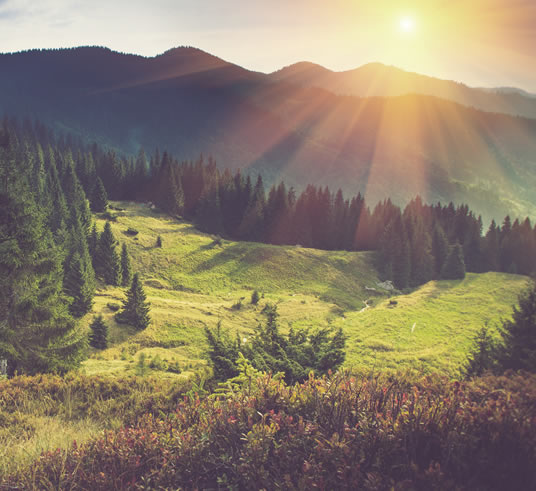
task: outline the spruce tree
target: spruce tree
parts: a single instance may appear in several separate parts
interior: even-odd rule
[[[132,270],[130,261],[130,257],[128,253],[127,247],[125,243],[122,244],[121,259],[121,263],[122,283],[120,283],[124,286],[130,286],[132,279]]]
[[[442,269],[441,275],[441,279],[450,280],[461,279],[465,278],[465,268],[463,250],[460,244],[456,243],[450,250],[444,265]]]
[[[150,322],[149,311],[149,304],[146,300],[146,296],[140,281],[138,272],[133,277],[131,287],[127,293],[127,297],[124,303],[122,311],[116,315],[116,321],[134,326],[138,330],[142,330],[148,327]]]
[[[97,177],[96,183],[92,197],[91,202],[91,209],[95,212],[105,212],[108,206],[108,197],[103,183],[100,177]]]
[[[75,210],[75,224],[71,229],[68,244],[69,250],[65,261],[64,272],[64,280],[63,285],[64,291],[72,300],[69,311],[76,317],[80,317],[89,311],[92,305],[95,287],[95,275],[91,259],[88,248],[88,242],[86,236],[83,231]]]
[[[98,276],[102,278],[107,284],[118,286],[121,284],[121,264],[120,259],[116,251],[116,241],[111,228],[110,222],[106,222],[104,229],[100,236],[96,254],[95,268]]]
[[[536,281],[532,279],[532,283],[528,289],[519,296],[519,306],[513,309],[512,319],[505,322],[503,326],[504,336],[505,341],[503,350],[499,357],[499,361],[503,369],[512,369],[516,370],[523,369],[536,373]]]
[[[96,260],[99,241],[99,235],[97,230],[96,223],[93,223],[88,240],[88,248],[94,269],[95,269]]]
[[[441,225],[436,224],[434,228],[432,239],[432,253],[434,258],[435,272],[435,277],[439,278],[444,264],[448,255],[449,250],[449,246],[448,242],[447,237]]]
[[[31,373],[53,371],[64,372],[77,366],[84,357],[86,342],[85,336],[68,312],[68,301],[62,294],[62,277],[61,254],[44,225],[45,218],[36,205],[26,179],[26,162],[15,159],[11,148],[0,149],[0,358],[8,359],[8,372]]]
[[[97,315],[99,316],[95,316],[90,326],[91,331],[89,339],[89,345],[95,348],[102,350],[107,348],[108,344],[108,327],[104,321],[102,315]]]
[[[78,251],[71,256],[64,279],[64,291],[72,300],[69,310],[73,316],[80,317],[89,312],[93,304],[93,298],[95,289],[94,276],[89,256],[83,259]]]

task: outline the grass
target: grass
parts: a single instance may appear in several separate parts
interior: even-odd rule
[[[257,324],[265,321],[261,311],[266,302],[277,303],[281,328],[341,326],[348,337],[346,366],[358,369],[391,369],[410,368],[425,372],[438,371],[455,376],[459,374],[477,330],[487,323],[493,325],[510,315],[511,309],[526,281],[522,276],[493,273],[478,275],[469,273],[464,281],[431,282],[408,294],[396,296],[397,304],[391,306],[388,291],[371,291],[379,282],[374,265],[374,252],[323,251],[291,246],[282,247],[263,244],[222,240],[198,231],[189,223],[168,217],[142,204],[117,203],[116,220],[110,224],[117,239],[127,244],[134,269],[140,273],[151,305],[152,325],[141,333],[115,322],[109,304],[121,304],[125,289],[103,286],[98,290],[93,311],[102,314],[110,327],[110,347],[102,352],[94,352],[83,368],[86,374],[136,375],[139,356],[143,352],[148,362],[157,356],[168,364],[180,367],[180,374],[151,368],[144,372],[171,378],[183,378],[206,369],[204,326],[215,327],[219,321],[233,333],[237,332],[246,337]],[[251,305],[250,298],[255,289],[263,294],[257,306]],[[163,247],[156,247],[157,236],[162,236]],[[84,320],[88,325],[93,317],[90,313]],[[104,227],[104,220],[97,219],[99,228]],[[139,231],[136,235],[129,234],[129,229]],[[365,300],[370,307],[364,310]]]
[[[473,339],[479,329],[486,324],[492,328],[511,315],[511,306],[516,303],[518,293],[526,283],[526,277],[496,273],[468,274],[463,281],[439,281],[429,282],[410,294],[395,297],[397,304],[392,306],[389,300],[382,300],[374,308],[358,313],[349,313],[344,321],[338,321],[348,335],[348,364],[360,368],[375,366],[379,369],[390,369],[397,370],[403,367],[414,368],[424,372],[436,371],[454,376],[458,376],[472,345]]]
[[[369,293],[364,286],[373,287],[378,280],[371,253],[330,252],[291,246],[281,247],[262,244],[222,240],[220,246],[213,236],[199,232],[191,224],[162,215],[142,204],[118,203],[117,221],[111,222],[113,232],[118,241],[127,243],[134,270],[140,273],[151,307],[152,324],[141,333],[114,321],[115,313],[108,304],[122,304],[126,289],[101,285],[97,292],[93,309],[82,321],[88,326],[95,314],[102,314],[109,327],[110,348],[101,352],[94,352],[82,367],[86,374],[128,375],[136,373],[136,360],[142,351],[149,360],[157,355],[168,363],[177,362],[181,368],[181,374],[157,371],[160,376],[182,377],[206,367],[204,326],[215,327],[220,320],[224,327],[247,335],[260,322],[265,322],[261,310],[267,302],[277,303],[283,330],[292,324],[322,326],[340,316],[342,312],[361,308]],[[256,288],[262,295],[257,306],[250,304],[251,294]],[[156,238],[162,236],[163,247],[156,247]],[[105,222],[98,217],[97,224],[101,231]],[[138,235],[129,234],[128,229],[137,229]]]
[[[212,236],[198,232],[190,224],[161,215],[141,204],[119,203],[120,211],[113,211],[118,220],[111,223],[116,238],[128,245],[134,270],[140,272],[151,307],[151,326],[142,332],[115,322],[113,306],[122,304],[126,289],[99,285],[92,312],[81,320],[87,327],[95,314],[102,314],[109,327],[109,348],[103,351],[92,350],[90,358],[83,363],[80,386],[73,394],[59,381],[50,384],[49,392],[31,394],[23,389],[19,395],[23,403],[12,404],[10,397],[0,391],[0,475],[22,468],[45,450],[69,447],[75,439],[79,444],[93,438],[106,428],[115,428],[125,424],[122,415],[144,405],[150,398],[169,390],[153,384],[188,386],[208,373],[204,327],[215,327],[219,321],[232,332],[247,337],[256,324],[265,320],[261,312],[267,302],[277,303],[282,331],[292,327],[341,326],[348,337],[346,366],[359,370],[393,371],[406,368],[457,376],[478,329],[487,323],[492,326],[509,316],[518,294],[527,282],[525,277],[498,273],[470,274],[462,281],[431,282],[410,293],[391,296],[385,291],[372,291],[366,288],[377,288],[378,277],[374,265],[374,254],[366,252],[333,252],[222,240],[219,246]],[[125,393],[107,389],[88,391],[84,386],[92,380],[116,380],[140,374]],[[249,303],[254,289],[262,294],[257,306]],[[164,247],[156,248],[156,238],[161,235]],[[128,233],[129,228],[137,230],[139,234]],[[97,219],[101,230],[105,221]]]

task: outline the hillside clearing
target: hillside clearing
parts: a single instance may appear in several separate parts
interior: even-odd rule
[[[159,375],[170,377],[187,377],[200,370],[206,370],[204,326],[214,327],[221,321],[223,327],[246,338],[254,327],[265,319],[260,311],[267,302],[277,303],[282,329],[333,326],[341,326],[348,337],[346,366],[358,369],[394,369],[412,368],[426,372],[438,370],[457,376],[477,330],[486,323],[492,325],[509,316],[518,294],[526,282],[525,277],[498,273],[470,274],[462,281],[431,282],[408,294],[396,296],[397,306],[390,305],[389,293],[380,289],[371,291],[379,281],[374,265],[374,252],[323,251],[292,246],[281,246],[221,240],[198,231],[189,223],[163,215],[143,204],[116,203],[112,227],[115,237],[128,245],[134,269],[141,274],[151,308],[152,325],[141,333],[115,322],[113,317],[124,296],[123,288],[100,286],[96,296],[93,311],[83,319],[88,325],[94,314],[101,313],[110,327],[110,347],[102,352],[96,352],[82,365],[85,373],[118,375],[139,373],[138,363],[141,352],[149,361],[157,357],[180,367],[180,374],[158,370]],[[250,298],[254,289],[262,293],[258,306],[251,305]],[[156,247],[157,236],[162,236],[163,248]],[[105,221],[97,218],[98,227],[102,230]],[[139,232],[135,235],[126,233],[129,228]]]

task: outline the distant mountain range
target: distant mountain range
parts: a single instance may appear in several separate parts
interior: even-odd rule
[[[331,71],[319,65],[307,62],[302,62],[291,65],[269,75],[272,79],[278,81],[284,81],[307,87],[319,87],[339,95],[351,95],[361,97],[381,96],[388,97],[410,94],[419,94],[435,96],[489,112],[496,112],[522,116],[536,119],[536,96],[520,89],[503,87],[487,89],[483,88],[472,88],[457,82],[439,79],[405,71],[398,68],[377,63],[370,63],[353,70],[338,72]]]
[[[117,53],[104,48],[89,47],[72,49],[35,51],[0,55],[0,113],[35,117],[58,128],[128,153],[135,154],[142,145],[149,153],[156,147],[169,150],[180,158],[195,158],[201,153],[213,155],[221,167],[240,168],[262,174],[269,183],[282,178],[299,189],[309,183],[343,189],[347,195],[363,192],[371,202],[388,197],[401,204],[419,193],[427,201],[465,202],[488,219],[509,213],[536,217],[536,118],[536,98],[516,89],[480,89],[410,73],[380,64],[370,64],[352,71],[336,73],[309,63],[299,63],[270,74],[255,73],[194,48],[177,48],[153,58]]]

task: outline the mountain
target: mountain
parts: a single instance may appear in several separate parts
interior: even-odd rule
[[[195,159],[202,152],[213,156],[221,167],[240,168],[263,174],[268,184],[284,178],[287,183],[301,189],[309,183],[343,189],[347,195],[363,192],[370,203],[389,197],[401,205],[419,193],[427,201],[466,202],[486,219],[501,218],[506,214],[536,216],[536,120],[484,112],[441,98],[418,94],[377,97],[341,96],[321,88],[304,86],[294,80],[275,80],[273,76],[250,71],[194,48],[176,48],[153,58],[117,53],[104,48],[86,47],[63,50],[34,51],[0,55],[0,113],[38,118],[57,129],[108,145],[118,151],[135,154],[141,146],[151,153],[156,147],[173,152],[179,159]],[[328,73],[320,67],[310,66],[311,73]]]
[[[307,62],[301,62],[286,67],[271,74],[271,78],[276,81],[284,81],[306,87],[319,87],[340,95],[352,95],[360,97],[381,96],[389,97],[410,94],[421,94],[435,96],[489,112],[496,112],[522,116],[536,119],[536,96],[520,89],[506,87],[489,89],[469,87],[461,83],[447,80],[443,80],[406,71],[379,63],[370,63],[353,70],[338,72],[331,71],[319,65]]]

